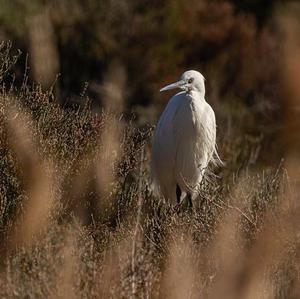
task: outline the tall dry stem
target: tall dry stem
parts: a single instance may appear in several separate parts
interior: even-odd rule
[[[20,177],[27,200],[24,204],[24,210],[20,218],[17,222],[12,239],[12,245],[21,245],[30,244],[34,237],[41,231],[46,229],[49,218],[49,214],[53,207],[54,201],[54,181],[52,177],[53,173],[52,166],[42,161],[38,154],[38,152],[33,140],[32,131],[33,129],[32,122],[29,117],[20,111],[11,108],[7,108],[8,121],[7,126],[9,141],[14,151],[17,160],[19,173]]]
[[[32,67],[33,71],[34,79],[42,85],[46,89],[50,87],[54,82],[56,78],[59,71],[59,60],[55,38],[54,31],[49,12],[46,8],[44,11],[28,20],[28,31],[30,51],[30,60]]]

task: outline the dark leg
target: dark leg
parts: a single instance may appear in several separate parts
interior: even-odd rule
[[[176,191],[177,203],[179,204],[180,203],[181,193],[182,193],[180,188],[178,184],[176,186]]]
[[[190,193],[187,193],[187,197],[190,209],[191,208],[193,208],[193,206],[192,197]]]

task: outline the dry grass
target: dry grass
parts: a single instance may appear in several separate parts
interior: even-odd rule
[[[40,85],[28,86],[25,75],[21,89],[8,86],[5,80],[16,58],[10,55],[9,45],[2,44],[0,56],[1,99],[0,106],[0,231],[1,235],[0,296],[4,298],[286,298],[298,298],[300,294],[299,284],[300,270],[299,251],[300,211],[296,196],[299,190],[298,175],[299,155],[297,150],[298,142],[292,142],[286,154],[288,163],[264,171],[250,170],[249,161],[256,160],[253,148],[241,153],[240,144],[221,142],[220,151],[232,153],[227,162],[228,167],[218,170],[220,176],[203,185],[193,212],[184,210],[176,214],[170,206],[152,195],[150,185],[149,164],[152,127],[137,127],[134,122],[121,114],[123,88],[126,78],[122,70],[116,66],[118,76],[108,75],[101,91],[107,98],[105,111],[92,113],[84,94],[81,100],[87,104],[77,110],[59,107],[52,90],[43,91]],[[298,44],[289,42],[296,29],[285,19],[287,33],[285,52],[289,58],[282,61],[287,74],[294,78],[296,70],[290,67],[292,54],[297,52]],[[291,100],[287,102],[287,111],[292,110],[300,95],[295,81],[289,80],[286,86]],[[286,124],[288,136],[289,129],[300,130],[298,123],[288,119]]]

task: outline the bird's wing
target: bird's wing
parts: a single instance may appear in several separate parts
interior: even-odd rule
[[[210,149],[210,153],[209,162],[216,166],[220,166],[224,164],[219,156],[217,149],[216,136],[216,130],[217,130],[215,114],[213,110],[209,104],[207,104],[207,110],[208,108],[207,117],[208,115],[207,119],[208,127],[207,125],[208,137],[209,135],[211,139],[210,142],[211,146]]]
[[[180,92],[171,98],[161,116],[158,123],[156,131],[156,135],[160,137],[167,137],[172,136],[174,125],[174,120],[176,117],[183,101],[184,93],[185,92]]]
[[[187,185],[191,188],[198,188],[205,172],[207,171],[208,163],[213,160],[216,152],[216,124],[214,111],[206,102],[203,98],[191,97],[187,94],[185,100],[181,102],[180,108],[175,116],[173,120],[173,133],[175,141],[176,157],[175,161],[177,180],[181,182],[181,187],[186,189]]]
[[[175,160],[176,148],[174,132],[174,122],[182,101],[182,93],[179,93],[172,97],[161,116],[158,123],[155,133],[152,151],[152,174],[156,187],[159,187],[166,198],[172,199],[175,194],[176,181],[174,175]]]
[[[173,119],[173,134],[175,142],[175,169],[176,179],[182,189],[188,192],[197,187],[198,184],[201,179],[201,167],[204,158],[202,145],[203,137],[203,124],[198,120],[202,118],[198,114],[202,114],[201,106],[194,105],[193,100],[188,94],[185,94],[185,98]]]

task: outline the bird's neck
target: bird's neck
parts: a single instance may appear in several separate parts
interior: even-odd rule
[[[199,98],[204,100],[205,102],[205,91],[203,92],[199,90],[189,90],[191,91],[187,91],[187,95],[188,93],[191,97],[195,98]]]

